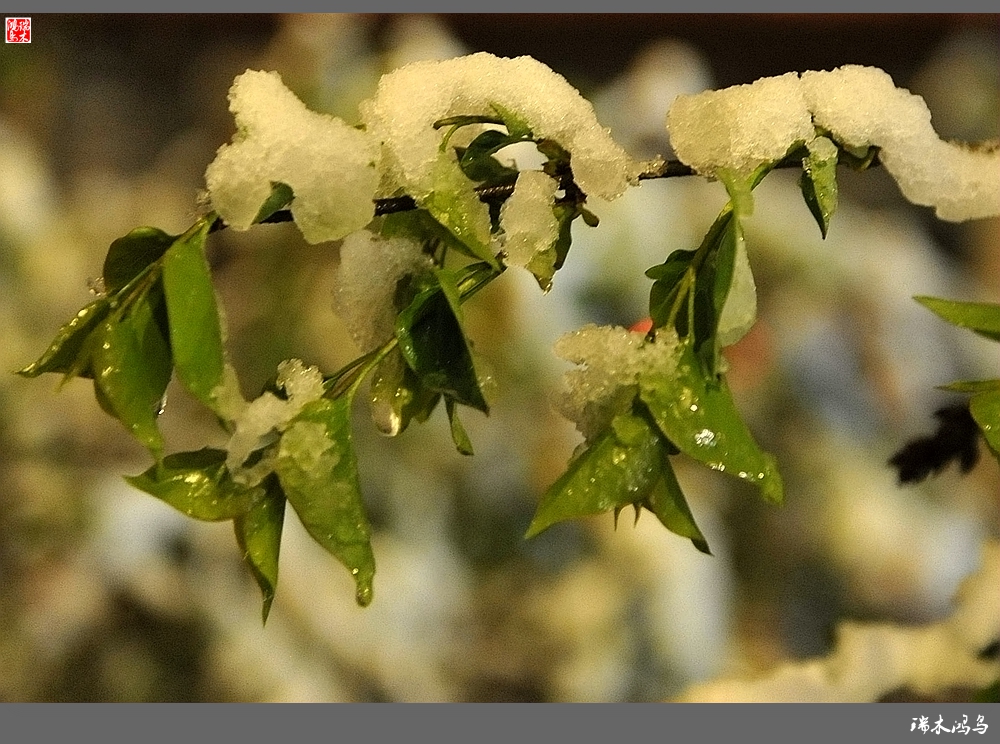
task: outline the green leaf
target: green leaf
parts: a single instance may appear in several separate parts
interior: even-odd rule
[[[379,218],[380,222],[379,231],[385,238],[404,237],[419,243],[430,243],[435,246],[439,244],[450,250],[454,250],[461,254],[474,258],[479,257],[450,231],[442,225],[425,209],[417,209],[394,213]]]
[[[706,258],[699,269],[695,282],[694,299],[693,346],[705,370],[711,375],[716,375],[719,370],[721,345],[718,333],[721,315],[728,299],[733,282],[737,257],[742,240],[742,232],[738,221],[731,211],[723,213],[710,230],[705,239],[708,245],[703,244],[699,251],[706,250]],[[690,330],[681,333],[682,322],[676,325],[680,336],[691,335]]]
[[[497,260],[490,247],[487,237],[481,236],[475,216],[476,211],[483,206],[475,192],[470,189],[458,191],[436,191],[431,193],[421,204],[435,220],[453,235],[455,239],[464,245],[463,252],[488,263],[495,268],[500,268]]]
[[[102,296],[81,309],[74,318],[61,327],[49,347],[40,358],[17,373],[23,377],[34,378],[43,373],[52,372],[64,374],[66,379],[76,376],[88,378],[93,376],[91,369],[91,355],[93,344],[87,343],[89,337],[107,316],[111,308],[110,299]]]
[[[106,292],[111,296],[125,287],[152,264],[159,260],[174,242],[177,238],[153,227],[140,227],[133,230],[126,235],[113,241],[106,256],[103,268],[103,279]]]
[[[995,391],[1000,391],[1000,379],[995,379],[991,380],[967,381],[956,381],[939,387],[939,389],[955,392],[973,393]]]
[[[148,293],[136,298],[128,309],[109,315],[94,332],[92,365],[96,395],[101,406],[124,424],[127,429],[159,459],[164,445],[157,423],[164,393],[171,377],[172,366],[170,346],[154,316],[154,305],[163,302],[162,291],[157,283]]]
[[[261,206],[253,221],[255,224],[264,222],[276,212],[289,206],[293,200],[294,196],[292,189],[287,184],[280,182],[272,182],[272,192]]]
[[[497,102],[491,101],[489,105],[500,117],[510,136],[520,140],[531,139],[533,135],[528,122],[515,112],[509,109]]]
[[[234,528],[238,544],[242,551],[244,560],[250,569],[263,595],[262,612],[262,621],[266,622],[276,591],[278,576],[278,563],[286,499],[277,477],[270,475],[263,483],[265,490],[264,496],[253,504],[247,512],[234,518]]]
[[[367,606],[371,601],[375,564],[370,542],[370,529],[361,496],[350,424],[351,396],[345,395],[334,400],[322,399],[308,403],[291,422],[281,436],[275,469],[285,495],[311,536],[348,568],[355,580],[358,605]]]
[[[430,391],[439,393],[488,414],[488,405],[483,396],[475,369],[470,346],[461,324],[460,296],[455,273],[438,269],[408,306],[397,316],[396,333],[401,353],[424,387]]]
[[[731,270],[717,275],[717,282],[729,280],[724,295],[717,283],[716,297],[723,296],[722,304],[718,314],[718,321],[715,333],[717,350],[738,342],[750,330],[756,319],[756,287],[749,262],[746,245],[739,219],[732,219],[724,232],[720,252],[720,261],[729,259],[729,254],[733,256]]]
[[[711,555],[708,544],[696,523],[668,458],[664,454],[662,476],[656,483],[648,497],[642,502],[642,506],[654,513],[662,524],[673,533],[689,539],[700,552]]]
[[[450,398],[446,400],[446,409],[450,424],[451,435],[454,443],[457,449],[461,454],[470,456],[474,455],[473,446],[457,414],[457,404]]]
[[[809,153],[803,160],[803,171],[800,181],[800,189],[807,205],[819,226],[823,239],[827,236],[830,221],[838,206],[837,166],[838,158],[838,149],[832,141],[825,137],[818,137],[808,145]]]
[[[1000,304],[955,301],[925,296],[918,296],[914,299],[951,324],[972,330],[979,334],[996,341],[1000,341]]]
[[[589,446],[572,461],[568,468],[544,494],[526,534],[526,538],[533,537],[557,522],[619,509],[630,504],[643,502],[649,495],[655,483],[661,477],[664,452],[662,439],[653,427],[642,418],[631,414],[622,414],[615,419],[612,426],[596,437]]]
[[[226,467],[226,451],[217,449],[205,448],[197,451],[176,453],[165,457],[161,463],[153,465],[142,474],[124,478],[133,486],[160,499],[181,512],[195,519],[207,521],[225,521],[247,513],[262,496],[261,489],[244,487],[233,481]]]
[[[681,280],[690,267],[697,252],[686,250],[675,250],[668,257],[664,263],[649,268],[644,274],[654,281],[650,291],[649,308],[650,316],[656,328],[665,326],[669,321],[669,317],[679,293]],[[677,329],[681,335],[686,335],[686,312],[683,329]]]
[[[223,383],[224,365],[222,334],[215,294],[204,249],[210,222],[202,219],[197,225],[173,243],[163,257],[163,276],[170,330],[170,339],[178,378],[188,391],[209,408],[215,410],[214,392]]]
[[[723,377],[715,378],[704,374],[689,339],[680,340],[677,370],[665,370],[661,376],[640,375],[640,397],[647,406],[662,433],[681,451],[715,470],[719,470],[759,486],[765,500],[780,504],[783,500],[783,484],[774,458],[760,449],[739,414]]]
[[[478,135],[466,148],[456,148],[459,155],[459,165],[466,177],[475,182],[484,182],[488,185],[504,181],[510,181],[517,177],[518,172],[514,169],[502,165],[493,155],[502,148],[524,140],[519,137],[514,137],[497,130],[487,130]]]
[[[972,396],[969,402],[970,412],[981,430],[988,445],[996,457],[1000,461],[1000,391],[995,390],[986,392],[979,392]]]
[[[426,421],[441,398],[440,394],[429,390],[422,385],[416,374],[406,363],[397,347],[381,361],[372,374],[371,391],[371,405],[373,421],[380,432],[388,436],[395,436],[405,431],[412,419],[421,422]]]
[[[756,185],[751,178],[743,177],[728,169],[723,168],[718,171],[717,176],[724,185],[730,198],[730,204],[734,215],[740,220],[752,215],[754,206],[752,190]]]

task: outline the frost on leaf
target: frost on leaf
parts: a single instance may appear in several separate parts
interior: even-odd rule
[[[340,239],[367,224],[373,215],[372,199],[379,179],[374,168],[375,148],[370,137],[335,117],[310,111],[283,83],[278,73],[249,70],[236,78],[229,92],[230,108],[236,120],[237,132],[231,144],[223,145],[206,172],[207,187],[213,208],[236,230],[248,230],[276,183],[288,184],[294,195],[291,211],[306,240],[311,243]]]
[[[559,236],[559,223],[552,208],[558,185],[556,181],[540,171],[524,171],[519,176],[513,194],[503,204],[500,214],[501,227],[503,232],[500,243],[507,257],[506,264],[527,267],[535,260],[545,260],[545,253],[551,252],[549,263],[550,274],[555,260],[553,246]]]
[[[723,168],[746,175],[762,164],[779,159],[796,144],[810,144],[817,128],[828,131],[836,142],[850,148],[878,147],[880,160],[899,185],[904,196],[916,205],[933,206],[939,219],[958,221],[1000,215],[1000,148],[974,149],[939,139],[931,124],[931,115],[922,98],[895,86],[888,74],[878,68],[849,65],[831,71],[792,73],[718,91],[710,91],[691,96],[677,96],[666,122],[677,157],[703,175],[715,177]]]
[[[661,375],[677,366],[677,340],[664,331],[653,341],[647,340],[643,334],[617,327],[589,325],[563,336],[555,343],[554,351],[558,357],[582,366],[565,373],[563,389],[555,400],[556,408],[568,419],[574,421],[582,434],[589,441],[606,429],[617,415],[628,412],[638,390],[640,375]]]
[[[589,195],[610,199],[620,196],[638,175],[639,167],[597,121],[593,108],[563,77],[531,57],[500,58],[485,52],[443,61],[427,61],[410,64],[382,77],[375,97],[361,104],[361,114],[370,134],[382,145],[382,167],[386,180],[381,188],[404,190],[422,206],[451,205],[468,214],[468,228],[483,245],[489,242],[489,220],[487,207],[476,199],[471,182],[462,174],[452,147],[441,148],[443,132],[433,128],[434,122],[448,117],[478,115],[500,118],[500,111],[511,113],[538,138],[553,139],[571,153],[575,182]],[[477,127],[469,126],[464,136],[474,136]],[[449,144],[463,144],[455,139]]]
[[[234,480],[242,485],[250,486],[257,485],[274,469],[273,455],[265,453],[261,459],[252,465],[246,464],[252,452],[267,445],[276,432],[282,432],[290,421],[309,403],[323,397],[323,378],[317,367],[306,367],[298,358],[280,363],[275,384],[284,391],[286,399],[280,398],[272,392],[265,392],[259,397],[245,406],[235,422],[234,430],[227,447],[227,466]]]
[[[428,272],[434,267],[431,257],[423,253],[421,245],[406,238],[384,238],[363,230],[349,236],[341,245],[340,264],[335,278],[334,304],[336,312],[344,321],[352,337],[362,352],[369,352],[393,336],[397,310],[394,305],[394,298],[398,282],[408,275],[416,275]]]

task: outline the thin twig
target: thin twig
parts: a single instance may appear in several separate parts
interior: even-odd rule
[[[638,181],[696,175],[692,168],[678,160],[665,160],[653,167],[638,174]],[[418,206],[412,197],[407,195],[374,199],[374,216],[381,216],[394,213],[416,210]],[[481,200],[486,201],[493,199],[505,199],[513,193],[514,183],[489,186],[480,186],[475,189]],[[279,210],[260,222],[263,224],[287,222],[294,220],[289,210]],[[774,169],[801,168],[801,157],[789,157],[776,165]],[[227,227],[221,219],[212,226],[212,232]],[[868,167],[875,167],[880,164],[877,155]]]

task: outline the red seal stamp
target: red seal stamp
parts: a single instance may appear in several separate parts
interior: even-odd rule
[[[5,17],[5,43],[31,43],[31,17]]]

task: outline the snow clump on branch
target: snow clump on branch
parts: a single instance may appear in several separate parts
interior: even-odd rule
[[[659,332],[655,340],[648,340],[643,333],[630,331],[622,327],[588,324],[578,330],[564,335],[557,340],[554,349],[557,356],[580,366],[565,373],[563,389],[554,404],[563,416],[576,423],[578,429],[589,442],[606,428],[617,414],[628,412],[637,392],[641,375],[664,375],[677,366],[677,338],[664,329]]]
[[[277,73],[248,70],[235,79],[229,93],[230,108],[236,120],[237,132],[231,144],[223,145],[206,171],[207,187],[212,206],[233,229],[248,230],[276,182],[287,184],[295,194],[290,211],[308,243],[337,240],[367,225],[372,219],[374,194],[379,178],[374,168],[375,146],[370,136],[336,117],[310,111],[284,84]]]
[[[677,97],[668,113],[667,128],[677,157],[703,175],[713,177],[727,169],[745,177],[762,164],[782,158],[792,147],[813,141],[817,128],[827,130],[840,145],[850,148],[878,147],[880,160],[898,184],[904,196],[915,204],[935,207],[938,218],[954,222],[1000,215],[1000,152],[998,148],[974,150],[960,144],[942,141],[931,125],[931,114],[922,98],[895,86],[890,76],[878,68],[849,65],[830,71],[791,73],[725,89]]]
[[[531,57],[500,58],[486,52],[448,60],[411,63],[382,77],[375,97],[361,104],[360,111],[369,133],[382,145],[382,168],[388,179],[382,188],[401,189],[414,198],[419,206],[432,207],[442,204],[460,205],[460,209],[445,209],[450,215],[462,211],[470,222],[467,229],[484,245],[489,244],[489,218],[486,206],[479,201],[460,169],[451,147],[441,148],[443,133],[432,128],[435,122],[451,116],[474,115],[495,117],[514,116],[530,130],[534,137],[552,139],[571,152],[574,180],[586,194],[609,200],[619,197],[636,180],[641,168],[611,137],[609,131],[598,123],[593,106],[560,75]]]

